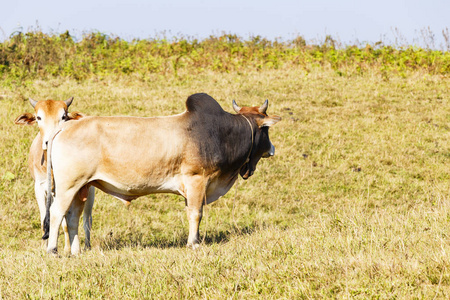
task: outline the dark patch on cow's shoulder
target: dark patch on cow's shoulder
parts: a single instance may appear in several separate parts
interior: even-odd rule
[[[189,96],[186,102],[186,107],[189,112],[194,113],[198,113],[214,115],[220,115],[225,113],[221,106],[217,103],[218,102],[206,93],[197,93]]]

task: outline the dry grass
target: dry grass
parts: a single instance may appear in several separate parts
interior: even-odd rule
[[[411,72],[402,78],[369,74],[345,78],[328,69],[301,70],[286,68],[278,70],[232,74],[206,73],[194,76],[180,72],[177,77],[161,77],[156,75],[147,82],[129,80],[76,82],[59,79],[36,81],[27,87],[0,90],[1,135],[0,242],[0,296],[4,298],[209,298],[213,299],[296,298],[450,298],[450,272],[448,223],[450,219],[449,183],[450,131],[449,78]],[[75,95],[72,111],[78,110],[93,115],[127,115],[150,116],[175,114],[183,111],[185,98],[194,92],[207,92],[219,101],[226,110],[231,111],[231,100],[235,98],[239,105],[257,105],[269,98],[269,113],[281,115],[284,120],[271,129],[271,139],[277,150],[274,158],[261,161],[254,176],[245,182],[241,180],[226,196],[206,208],[206,215],[200,227],[204,245],[197,251],[186,250],[187,224],[182,198],[169,195],[159,195],[139,198],[128,210],[117,200],[98,191],[94,207],[93,250],[76,257],[48,257],[41,247],[37,205],[34,199],[31,179],[26,168],[27,152],[37,128],[13,126],[13,118],[31,108],[23,100],[30,96],[39,99],[64,99]]]

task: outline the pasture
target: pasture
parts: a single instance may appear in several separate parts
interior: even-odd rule
[[[180,68],[175,75],[152,74],[144,81],[128,77],[77,80],[61,77],[31,80],[22,85],[4,85],[0,87],[0,177],[0,299],[166,298],[248,299],[371,298],[450,298],[450,197],[450,80],[448,76],[429,73],[423,70],[406,70],[403,74],[371,72],[346,76],[327,66],[314,66],[308,69],[292,66],[283,66],[276,69],[248,70],[228,73],[208,70],[194,74]],[[92,249],[76,257],[65,255],[54,257],[47,255],[42,245],[38,209],[34,196],[32,180],[27,169],[28,150],[38,128],[13,125],[14,118],[25,111],[33,111],[26,98],[64,100],[71,96],[76,97],[69,111],[80,111],[89,115],[115,115],[156,116],[176,114],[184,111],[186,97],[197,92],[206,92],[216,99],[226,111],[232,112],[231,100],[235,99],[239,105],[260,105],[269,98],[268,114],[281,115],[282,121],[270,129],[270,138],[276,149],[275,157],[261,160],[254,175],[247,181],[240,179],[227,195],[205,208],[200,230],[202,245],[196,252],[186,248],[188,229],[183,197],[162,194],[139,198],[128,208],[112,197],[97,190],[93,212]],[[60,237],[59,250],[63,249]]]

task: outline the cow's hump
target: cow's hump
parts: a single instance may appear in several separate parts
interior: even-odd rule
[[[215,99],[205,93],[197,93],[197,94],[190,95],[186,101],[186,107],[188,112],[206,114],[215,115],[219,115],[225,112]]]

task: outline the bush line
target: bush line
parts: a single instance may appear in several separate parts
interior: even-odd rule
[[[302,68],[307,72],[316,67],[328,67],[334,69],[339,76],[352,76],[372,72],[384,75],[394,74],[402,76],[411,71],[421,71],[434,75],[448,75],[450,71],[450,52],[410,46],[406,47],[395,47],[381,43],[336,47],[336,41],[328,35],[322,44],[308,44],[301,36],[286,42],[268,40],[259,36],[244,39],[236,35],[226,34],[219,36],[211,36],[202,40],[186,38],[176,38],[139,39],[128,41],[97,32],[86,33],[78,42],[68,31],[61,34],[47,34],[40,31],[25,32],[18,32],[0,44],[0,78],[15,80],[45,79],[53,77],[67,77],[79,80],[112,76],[127,76],[132,74],[143,80],[149,80],[152,74],[176,76],[182,71],[191,74],[198,74],[206,70],[218,72],[237,72],[294,67]]]

